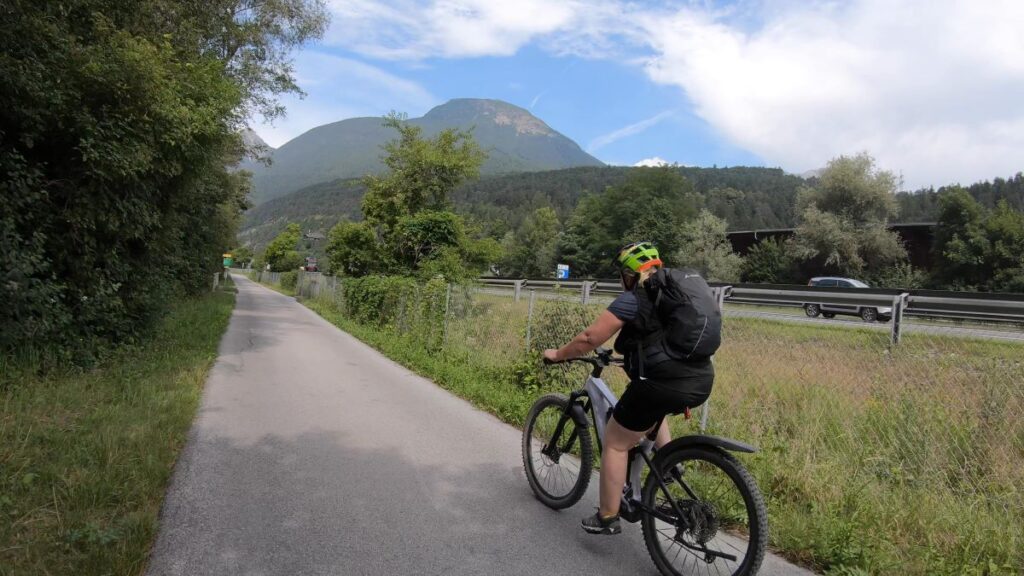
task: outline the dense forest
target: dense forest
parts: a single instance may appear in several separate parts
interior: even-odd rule
[[[998,177],[991,181],[985,181],[973,184],[964,188],[971,197],[987,209],[995,209],[1001,200],[1005,200],[1010,207],[1019,211],[1024,211],[1024,174],[1019,173],[1007,179]],[[940,213],[939,198],[942,194],[957,187],[955,186],[944,186],[937,190],[929,188],[912,192],[902,192],[897,195],[899,206],[899,222],[935,222]]]
[[[470,218],[497,240],[518,227],[538,207],[551,207],[561,222],[567,221],[582,198],[622,185],[630,175],[645,169],[626,167],[581,167],[553,171],[533,172],[486,177],[461,185],[452,192],[450,199],[456,210]],[[798,190],[804,186],[814,187],[817,179],[804,179],[776,169],[752,167],[705,168],[681,167],[677,171],[691,183],[699,198],[699,207],[726,221],[729,231],[796,227],[797,220],[794,208]],[[325,232],[342,219],[361,220],[359,206],[365,188],[357,178],[316,184],[251,209],[246,214],[239,240],[258,248],[264,246],[290,222],[298,222],[303,230]],[[997,178],[966,187],[967,192],[985,208],[994,209],[1001,198],[1016,210],[1024,210],[1024,176],[1018,174],[1008,179]],[[938,198],[948,187],[896,193],[898,209],[893,222],[935,222],[938,216]]]
[[[609,188],[621,186],[630,176],[646,169],[626,167],[580,167],[551,171],[521,173],[483,178],[461,185],[451,193],[450,201],[457,211],[469,217],[496,239],[521,225],[524,219],[537,208],[544,206],[552,207],[561,222],[567,220],[583,196],[602,193]],[[677,171],[691,183],[702,200],[700,204],[728,222],[731,229],[760,229],[792,226],[792,212],[797,190],[807,181],[777,169],[750,167],[716,168],[681,167]],[[345,179],[313,185],[250,209],[245,216],[239,239],[258,248],[264,246],[290,222],[297,222],[305,230],[325,231],[342,219],[360,220],[359,204],[365,189],[359,179]]]

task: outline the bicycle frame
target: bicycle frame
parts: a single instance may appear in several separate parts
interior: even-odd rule
[[[618,400],[615,395],[601,378],[589,375],[583,389],[589,403],[584,405],[584,409],[590,411],[595,430],[599,450],[603,451],[604,433],[614,407]],[[623,494],[624,501],[640,501],[639,488],[641,484],[641,472],[643,463],[654,453],[654,442],[645,437],[641,441],[638,447],[631,451],[631,456],[628,464],[627,483],[629,490]]]

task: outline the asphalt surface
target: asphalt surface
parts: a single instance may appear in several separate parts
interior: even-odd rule
[[[657,571],[647,554],[639,526],[626,524],[622,536],[587,536],[579,527],[580,518],[592,513],[597,501],[596,478],[584,499],[573,508],[556,513],[535,500],[521,471],[520,432],[391,361],[291,299],[235,275],[239,291],[237,305],[205,389],[199,412],[179,461],[161,513],[160,528],[147,575],[549,575],[656,575]],[[767,558],[761,574],[810,574],[773,557]]]

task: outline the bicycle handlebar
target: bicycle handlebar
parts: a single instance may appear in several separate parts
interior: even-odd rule
[[[601,368],[613,365],[621,366],[624,362],[623,357],[612,357],[612,351],[601,348],[597,348],[595,356],[569,358],[559,362],[552,362],[545,358],[543,362],[548,365],[555,364],[577,362],[584,362],[590,364],[595,368]]]

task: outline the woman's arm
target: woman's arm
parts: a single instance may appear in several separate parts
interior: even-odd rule
[[[624,326],[624,322],[606,309],[591,325],[579,334],[569,343],[558,349],[548,349],[544,351],[544,358],[551,362],[560,362],[570,358],[580,357],[602,345]]]

